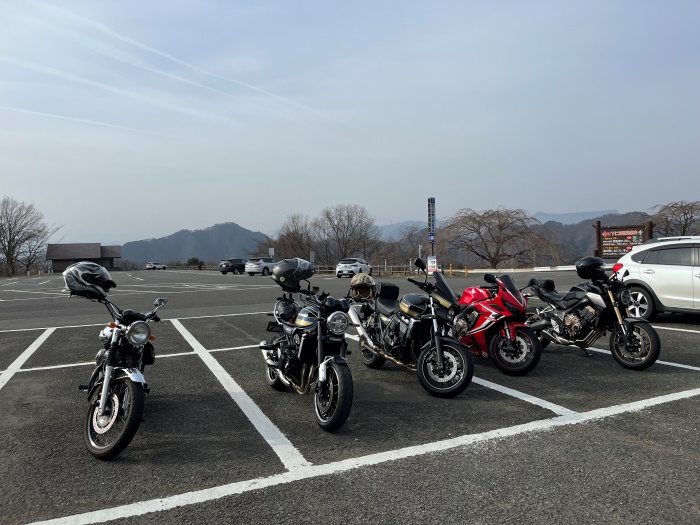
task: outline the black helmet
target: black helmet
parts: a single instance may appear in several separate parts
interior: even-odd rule
[[[104,299],[109,290],[117,286],[105,268],[93,262],[82,261],[74,264],[68,267],[63,273],[66,288],[70,291],[71,295],[76,295],[92,299]]]
[[[272,279],[287,292],[295,292],[301,289],[299,282],[312,276],[314,272],[314,265],[306,260],[298,258],[280,260],[274,267],[272,273]]]
[[[584,279],[599,280],[603,279],[605,276],[605,270],[604,266],[605,262],[599,257],[588,256],[583,258],[576,263],[576,269],[578,276]]]

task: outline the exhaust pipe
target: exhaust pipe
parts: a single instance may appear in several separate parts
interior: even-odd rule
[[[359,339],[360,337],[360,342],[365,344],[366,348],[376,354],[379,354],[379,350],[375,346],[362,324],[358,314],[354,307],[351,306],[349,310],[348,314],[352,322],[358,333]]]
[[[262,341],[259,345],[263,358],[268,366],[275,368],[278,368],[277,363],[273,361],[270,357],[269,352],[274,349],[274,345],[271,344],[266,341]]]

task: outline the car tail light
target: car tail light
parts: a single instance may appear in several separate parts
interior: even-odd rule
[[[623,268],[623,264],[619,263],[615,263],[617,264],[614,264],[612,270],[613,274],[618,272]]]

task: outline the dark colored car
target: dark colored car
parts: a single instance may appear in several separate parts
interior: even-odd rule
[[[220,261],[219,268],[222,274],[225,275],[229,272],[235,274],[242,274],[245,272],[245,268],[246,260],[238,258],[232,258],[230,259],[224,259]]]

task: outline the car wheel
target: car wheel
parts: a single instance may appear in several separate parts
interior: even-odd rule
[[[372,273],[373,271],[371,267],[368,273],[369,276],[372,276]]]
[[[227,275],[227,272],[222,272],[224,271],[220,272],[224,275]]]
[[[652,294],[644,288],[633,286],[630,290],[632,302],[628,309],[629,314],[634,317],[638,317],[649,321],[653,320],[657,314],[654,304],[654,300]]]
[[[248,272],[249,276],[253,276],[255,275],[254,272]]]
[[[242,273],[237,269],[234,269],[232,273],[235,275]]]
[[[270,271],[269,270],[267,267],[264,267],[262,271],[262,275],[265,276],[269,275]]]

